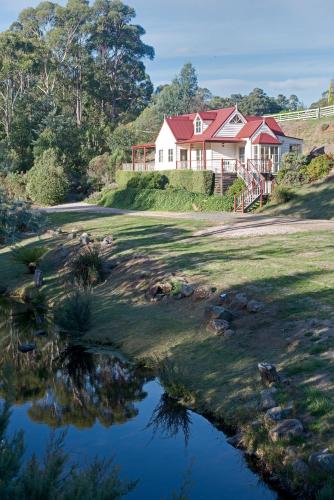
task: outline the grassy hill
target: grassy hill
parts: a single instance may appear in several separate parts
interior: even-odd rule
[[[279,123],[287,136],[298,137],[304,139],[304,151],[306,152],[310,151],[313,147],[318,147],[325,146],[325,151],[328,153],[334,153],[334,116],[322,118],[319,120],[299,120]]]
[[[294,216],[303,218],[326,219],[334,219],[334,174],[333,174],[324,180],[293,189],[293,198],[288,203],[277,205],[271,204],[263,208],[263,212],[269,215],[283,215]]]

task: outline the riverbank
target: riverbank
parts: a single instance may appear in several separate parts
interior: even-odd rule
[[[243,446],[251,453],[255,453],[270,472],[278,474],[284,484],[301,486],[307,479],[293,470],[293,463],[302,459],[306,466],[311,452],[334,448],[333,421],[333,310],[333,250],[331,234],[323,231],[293,234],[258,236],[250,238],[219,238],[204,232],[211,225],[207,221],[146,218],[137,219],[123,215],[108,216],[104,214],[74,213],[49,214],[52,223],[66,230],[88,231],[94,239],[112,234],[116,242],[108,258],[120,261],[106,281],[94,289],[94,305],[93,326],[87,337],[98,342],[115,344],[126,354],[145,363],[168,358],[176,368],[179,383],[189,391],[197,410],[212,415],[244,433]],[[262,361],[272,362],[290,383],[279,385],[276,401],[284,405],[293,402],[293,414],[304,426],[303,434],[289,443],[272,441],[259,406],[262,387],[256,364]],[[233,322],[234,335],[228,338],[213,335],[207,328],[205,310],[217,297],[217,293],[234,289],[263,304],[262,311],[252,314],[240,314]],[[145,292],[152,281],[171,275],[184,278],[192,285],[218,289],[207,298],[195,302],[191,297],[178,300],[148,301]],[[57,254],[51,252],[44,260],[45,283],[44,292],[51,302],[57,301],[63,292]],[[1,280],[14,292],[30,281],[24,270],[11,263],[9,252],[3,250],[0,255],[2,273]],[[63,234],[47,239],[47,245],[54,250],[58,244],[68,246],[73,243]],[[310,486],[319,489],[327,480],[312,472]],[[27,241],[29,245],[42,243]]]

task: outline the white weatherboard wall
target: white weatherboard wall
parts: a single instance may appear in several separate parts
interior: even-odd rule
[[[281,156],[287,153],[289,153],[290,147],[290,145],[294,145],[298,144],[302,145],[303,143],[303,141],[299,139],[295,138],[283,137],[279,137],[279,139],[282,143],[281,148]]]
[[[155,170],[161,170],[176,169],[176,153],[177,155],[175,138],[171,130],[166,121],[164,121],[162,127],[156,140],[155,163]],[[168,162],[168,149],[173,149],[173,162]],[[163,162],[159,163],[159,150],[163,150]]]
[[[235,137],[242,128],[246,122],[246,121],[240,113],[236,112],[231,115],[231,116],[227,122],[221,127],[215,135],[217,137]],[[242,120],[242,123],[238,124],[234,124],[230,123],[236,115],[237,116]]]

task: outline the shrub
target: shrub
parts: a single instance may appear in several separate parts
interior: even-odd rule
[[[46,225],[47,220],[44,214],[36,210],[32,211],[28,202],[10,200],[0,189],[0,243],[12,243],[18,239],[22,233],[29,231],[38,233],[43,231]]]
[[[77,334],[81,334],[86,332],[90,329],[91,323],[91,297],[87,294],[76,291],[64,298],[54,312],[55,322],[62,330],[62,331]]]
[[[154,174],[159,174],[162,179],[163,185],[173,189],[182,189],[193,193],[212,194],[214,175],[212,171],[175,170],[166,170],[159,172],[154,172]],[[116,172],[116,182],[120,188],[124,187],[139,188],[138,184],[128,183],[134,178],[143,178],[152,175],[152,172],[146,172],[122,171],[120,170]]]
[[[127,183],[127,187],[135,189],[164,189],[168,181],[167,177],[162,174],[158,172],[150,172],[143,175],[137,172]]]
[[[281,166],[280,170],[277,176],[277,183],[282,184],[289,186],[297,186],[307,181],[307,177],[305,172],[305,168],[307,164],[307,158],[304,156],[299,156],[294,153],[289,153],[282,156]]]
[[[57,164],[57,160],[56,153],[51,149],[44,152],[36,161],[32,169],[28,173],[27,191],[32,200],[43,205],[54,205],[63,201],[69,190],[69,181],[66,175],[63,167]]]
[[[95,285],[99,283],[103,280],[103,262],[99,254],[98,248],[86,248],[83,250],[74,256],[74,257],[70,262],[71,275],[74,282],[80,286],[84,287],[90,287]]]
[[[40,246],[34,247],[25,246],[21,247],[14,247],[12,250],[12,259],[17,262],[26,265],[31,273],[33,273],[47,251],[47,247]]]
[[[285,186],[276,185],[271,195],[271,201],[276,204],[283,204],[289,202],[294,196],[294,192],[293,194],[292,190]]]
[[[87,169],[88,181],[93,189],[101,189],[103,186],[113,181],[114,175],[111,159],[108,153],[104,153],[103,155],[100,155],[92,159],[89,164]]]
[[[324,154],[312,159],[305,169],[306,176],[310,182],[315,181],[327,176],[331,170],[334,166],[334,160],[333,156]]]
[[[246,189],[246,187],[245,183],[242,178],[237,178],[228,189],[227,192],[228,196],[229,195],[239,194]]]
[[[170,189],[164,190],[160,190],[148,189],[144,190],[127,188],[118,190],[106,191],[101,198],[99,204],[103,206],[126,209],[143,210],[189,211],[231,211],[233,208],[233,196],[204,195],[199,193],[191,193],[184,190],[174,190]]]
[[[26,199],[26,194],[27,176],[23,173],[15,173],[10,173],[4,178],[3,183],[6,191],[9,197],[15,199]]]

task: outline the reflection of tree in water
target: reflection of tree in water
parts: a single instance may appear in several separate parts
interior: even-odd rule
[[[17,348],[22,336],[22,331],[12,315],[2,309],[2,330],[0,322],[1,351],[0,356],[0,367],[3,376],[10,371],[13,403],[31,402],[32,404],[28,411],[30,418],[37,422],[42,422],[54,427],[71,424],[84,428],[94,425],[97,420],[103,425],[107,427],[115,423],[122,423],[138,414],[134,403],[146,397],[142,387],[149,378],[148,373],[113,356],[90,353],[81,346],[71,345],[55,334],[40,338],[29,338],[37,343],[37,349],[27,354],[20,353]],[[1,384],[0,395],[7,400],[6,384]],[[25,341],[30,340],[25,335]]]
[[[175,437],[180,432],[182,432],[184,436],[186,447],[190,437],[190,432],[191,420],[189,411],[175,399],[170,397],[166,392],[161,397],[161,398],[152,415],[147,427],[152,427],[154,435],[159,432],[164,436],[168,438]]]

